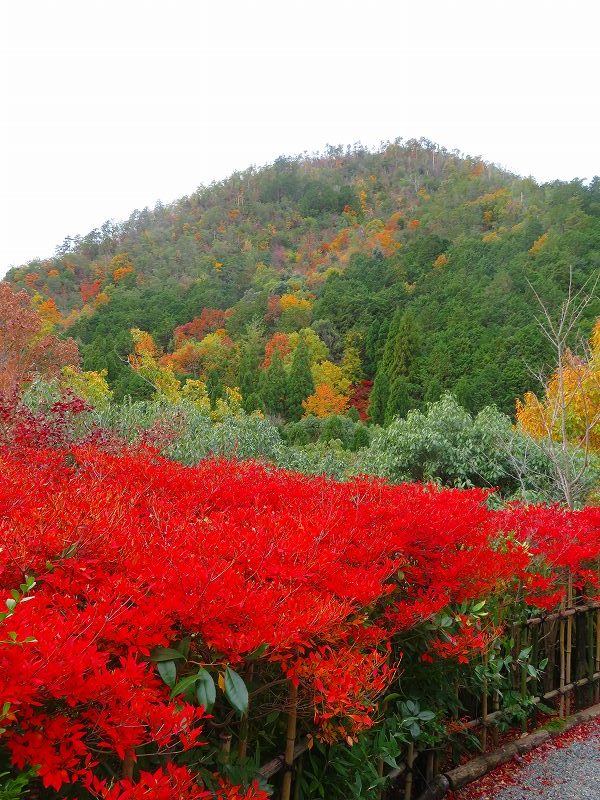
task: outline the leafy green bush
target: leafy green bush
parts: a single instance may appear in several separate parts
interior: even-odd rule
[[[504,497],[521,497],[529,501],[555,502],[561,498],[554,481],[552,466],[548,458],[531,438],[515,430],[509,417],[490,405],[474,416],[463,408],[451,394],[445,394],[439,401],[429,404],[425,412],[413,410],[403,419],[397,418],[386,428],[381,428],[374,434],[370,447],[361,452],[358,461],[358,468],[365,473],[379,475],[393,482],[408,481],[435,481],[447,486],[498,488]],[[594,480],[594,466],[589,471],[588,485],[584,487],[579,502],[583,501]]]

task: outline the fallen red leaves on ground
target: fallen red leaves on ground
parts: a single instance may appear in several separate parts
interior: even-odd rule
[[[459,791],[451,792],[447,795],[448,800],[493,800],[504,787],[519,785],[521,772],[524,766],[536,760],[543,760],[554,750],[567,747],[577,741],[586,741],[591,737],[600,733],[600,723],[597,719],[592,721],[575,727],[568,731],[553,738],[525,755],[520,756],[493,770],[481,779]],[[549,779],[544,781],[543,785],[552,787],[553,781]]]

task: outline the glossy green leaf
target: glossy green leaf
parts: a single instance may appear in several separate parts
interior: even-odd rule
[[[157,665],[158,672],[165,683],[170,687],[171,687],[175,684],[177,671],[175,662],[172,660],[167,661],[160,661]]]
[[[172,661],[179,659],[184,659],[185,657],[182,653],[175,649],[163,647],[156,647],[151,652],[150,659],[154,662]]]
[[[189,655],[191,641],[190,637],[185,637],[176,645],[176,649],[187,659]]]
[[[247,688],[242,678],[233,670],[228,666],[225,671],[224,679],[225,689],[225,694],[232,707],[241,715],[247,712],[249,699]]]
[[[199,678],[198,674],[194,674],[185,677],[181,680],[172,688],[171,697],[173,698],[190,690],[195,684]]]
[[[197,702],[208,711],[212,709],[216,700],[216,687],[213,679],[206,669],[200,669],[197,676],[196,693]]]

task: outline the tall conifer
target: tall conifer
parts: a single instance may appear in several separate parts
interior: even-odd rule
[[[315,387],[310,367],[310,358],[308,349],[305,338],[301,336],[297,346],[293,354],[287,385],[288,412],[290,419],[295,421],[300,419],[303,414],[302,402],[310,395],[314,392]]]

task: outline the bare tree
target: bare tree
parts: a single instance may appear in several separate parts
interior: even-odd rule
[[[583,386],[584,381],[593,380],[598,381],[598,377],[584,366],[592,360],[584,342],[580,343],[584,358],[576,359],[569,346],[586,309],[597,296],[598,276],[589,280],[578,290],[574,290],[572,270],[570,268],[568,292],[558,312],[553,312],[530,283],[531,288],[541,310],[536,319],[541,330],[554,352],[554,362],[551,380],[555,383],[556,391],[549,395],[544,406],[540,403],[539,420],[543,427],[543,436],[535,441],[551,464],[556,487],[568,508],[573,508],[577,497],[587,480],[591,457],[590,441],[592,433],[600,423],[600,409],[587,402]],[[574,440],[569,434],[569,414],[577,398],[583,399],[582,430]],[[534,373],[544,389],[549,385],[548,376],[541,373]],[[567,381],[567,372],[571,376],[576,375],[575,384]]]

